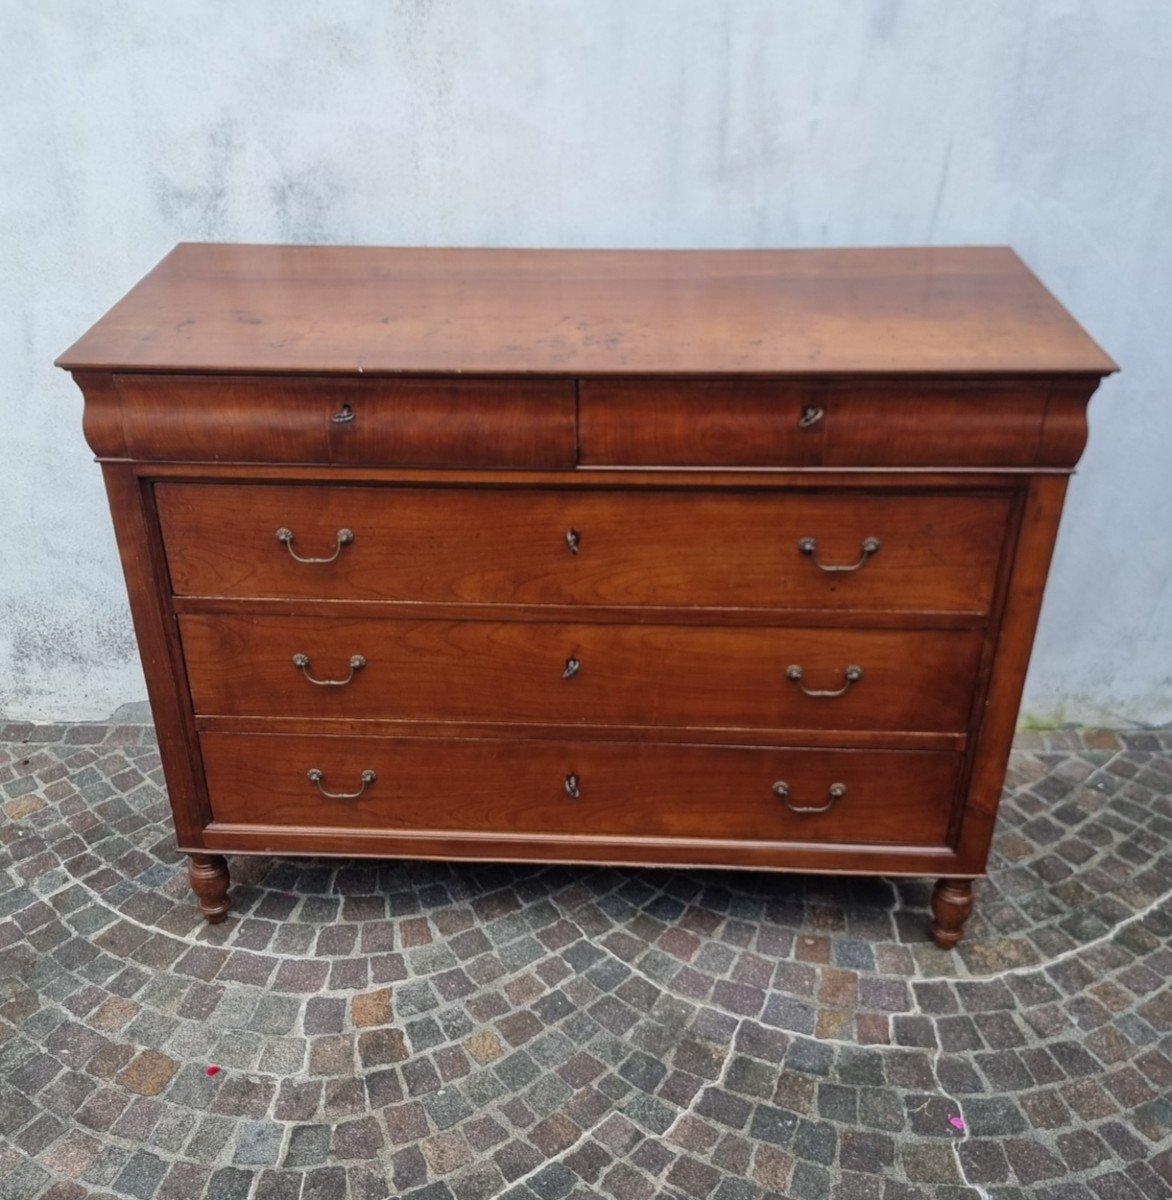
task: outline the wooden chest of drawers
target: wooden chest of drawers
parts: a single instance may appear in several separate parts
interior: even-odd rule
[[[104,469],[180,843],[209,921],[228,914],[228,852],[685,865],[936,876],[934,938],[955,945],[984,867],[1067,478],[1085,444],[1085,403],[1112,364],[1008,249],[763,252],[448,251],[181,245],[60,360],[86,394],[86,434]]]

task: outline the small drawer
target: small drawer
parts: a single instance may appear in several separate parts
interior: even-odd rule
[[[603,465],[756,468],[795,466],[1019,467],[1035,462],[1050,385],[1044,382],[905,381],[844,384],[776,381],[586,381],[580,387],[579,430],[580,460],[583,465]]]
[[[576,460],[575,390],[572,382],[309,377],[181,376],[120,375],[114,379],[121,401],[126,456],[137,459],[165,461],[545,468],[572,467]]]
[[[980,631],[917,631],[504,622],[184,614],[179,622],[195,710],[200,715],[578,725],[582,724],[716,729],[961,732],[966,728],[982,641]]]
[[[173,590],[179,595],[479,604],[986,613],[991,603],[1011,503],[1006,495],[697,490],[302,486],[158,483],[155,489]]]
[[[201,739],[213,820],[228,825],[383,831],[490,832],[497,835],[734,840],[940,847],[946,844],[961,756],[943,751],[848,751],[618,743],[426,738],[298,737],[205,732]]]

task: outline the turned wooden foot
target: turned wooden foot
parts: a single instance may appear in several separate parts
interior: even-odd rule
[[[952,949],[961,938],[964,926],[973,909],[973,880],[939,879],[935,887],[932,898],[934,920],[931,931],[935,944],[942,949]]]
[[[221,923],[228,914],[230,907],[228,896],[229,874],[225,857],[218,855],[190,854],[188,868],[190,884],[198,899],[200,908],[209,923]]]

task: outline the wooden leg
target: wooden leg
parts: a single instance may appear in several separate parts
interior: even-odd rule
[[[218,855],[189,854],[189,878],[192,889],[198,898],[200,908],[209,923],[221,923],[228,914],[230,907],[228,896],[229,874],[225,857]]]
[[[935,887],[932,898],[934,920],[931,931],[933,939],[938,947],[949,950],[955,947],[962,935],[964,925],[973,910],[973,879],[939,879]]]

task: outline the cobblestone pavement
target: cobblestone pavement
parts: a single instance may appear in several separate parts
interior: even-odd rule
[[[560,1197],[887,1200],[1169,1198],[1172,1184],[1172,733],[1032,735],[1020,738],[990,874],[962,947],[948,955],[926,941],[928,884],[723,873],[233,859],[233,918],[216,928],[201,922],[176,855],[150,727],[105,725],[0,729],[0,1197],[319,1198],[407,1196],[415,1200],[556,1200]]]

